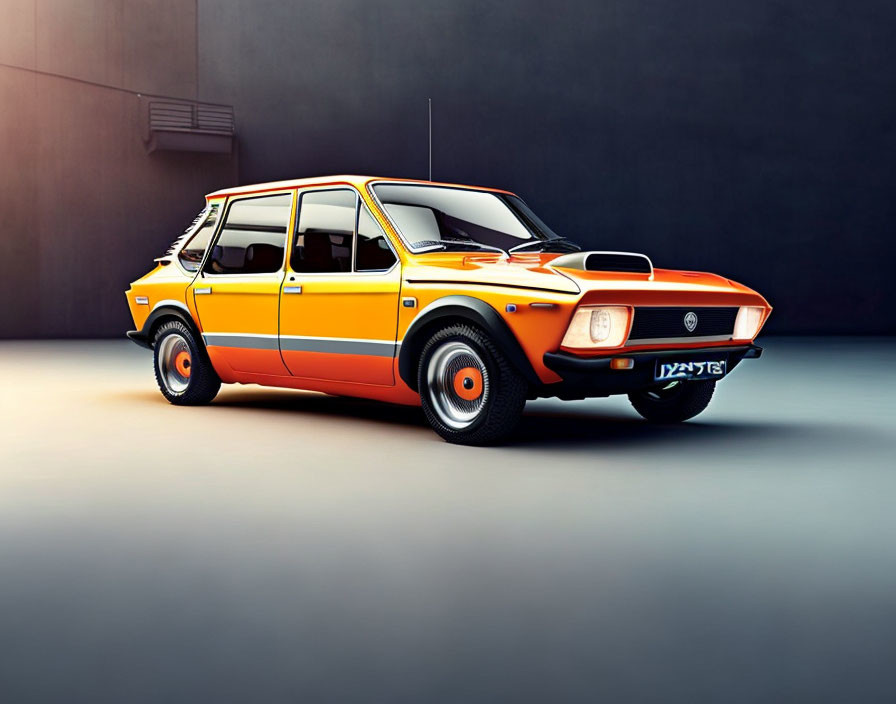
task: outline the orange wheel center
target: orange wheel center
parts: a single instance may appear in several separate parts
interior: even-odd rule
[[[457,395],[461,398],[468,401],[473,401],[481,396],[483,391],[483,379],[481,371],[474,367],[465,367],[456,373],[453,380],[453,387]]]
[[[184,377],[190,377],[191,369],[191,358],[189,352],[185,350],[181,350],[175,357],[175,366],[179,374]]]

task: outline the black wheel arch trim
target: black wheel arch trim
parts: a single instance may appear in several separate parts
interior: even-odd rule
[[[140,346],[148,349],[152,349],[151,333],[158,322],[165,318],[176,319],[185,324],[195,335],[198,343],[202,345],[202,334],[185,305],[182,309],[179,305],[165,303],[158,306],[151,312],[141,329],[128,331],[126,336]]]
[[[423,308],[408,328],[401,343],[398,361],[398,369],[401,379],[412,389],[417,391],[417,367],[419,355],[429,336],[425,333],[431,326],[441,320],[458,319],[466,321],[478,326],[491,336],[496,344],[528,382],[536,385],[541,383],[516,337],[500,314],[489,304],[475,297],[463,295],[450,295],[438,299]]]

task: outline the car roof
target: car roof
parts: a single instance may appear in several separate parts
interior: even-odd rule
[[[270,191],[281,190],[311,186],[338,185],[348,184],[362,190],[371,182],[409,183],[424,185],[455,187],[511,194],[506,190],[480,186],[437,182],[421,180],[358,175],[328,175],[326,176],[312,177],[253,184],[223,189],[207,194],[208,199]]]

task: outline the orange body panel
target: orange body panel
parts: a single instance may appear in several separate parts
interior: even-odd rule
[[[356,354],[332,354],[317,352],[283,350],[283,356],[288,368],[297,372],[293,375],[296,379],[345,382],[387,387],[392,387],[394,378],[393,357],[375,357]]]
[[[281,300],[280,315],[280,333],[283,337],[282,353],[287,368],[294,376],[337,381],[348,381],[388,386],[394,383],[392,359],[396,337],[397,314],[401,284],[401,270],[396,266],[392,271],[382,274],[335,274],[331,275],[287,273],[287,284],[302,286],[302,295],[284,295]],[[382,342],[391,354],[362,357],[354,354],[333,354],[290,350],[291,339],[287,335],[299,338],[353,339]]]
[[[397,257],[397,264],[386,273],[301,274],[289,266],[293,236],[288,237],[284,268],[272,275],[198,275],[183,268],[174,254],[132,285],[126,296],[137,330],[145,330],[152,311],[176,305],[186,311],[204,337],[212,364],[223,381],[296,388],[410,404],[419,403],[419,396],[399,378],[397,361],[403,338],[417,317],[444,296],[468,296],[488,304],[499,314],[517,340],[540,382],[547,386],[562,379],[543,363],[545,353],[563,350],[583,357],[612,356],[648,349],[678,349],[732,345],[732,341],[681,342],[585,350],[565,349],[561,343],[579,305],[668,306],[758,306],[764,310],[760,330],[772,309],[762,296],[746,287],[714,274],[656,269],[649,274],[599,272],[551,266],[559,254],[526,253],[510,256],[496,253],[442,252],[415,254],[409,250],[371,193],[370,183],[398,179],[340,176],[240,187],[208,195],[208,204],[219,204],[222,211],[235,199],[260,194],[295,194],[287,232],[295,232],[298,195],[306,189],[341,186],[353,188],[381,226]],[[301,287],[301,295],[287,295],[286,287]],[[242,336],[253,336],[252,345],[241,346]]]
[[[237,378],[225,380],[231,383],[256,384],[267,386],[312,391],[339,396],[348,396],[405,405],[420,406],[420,396],[407,386],[396,374],[396,383],[392,386],[383,386],[333,381],[320,380],[289,376],[278,376],[254,374],[240,374]]]
[[[187,294],[193,297],[195,309],[203,331],[207,336],[207,345],[212,348],[211,335],[229,337],[249,332],[254,335],[270,335],[275,341],[278,335],[280,293],[283,275],[281,273],[271,277],[239,276],[208,276],[196,279]],[[223,345],[220,349],[221,356],[234,371],[243,372],[288,374],[278,349],[248,349]],[[196,293],[204,290],[211,290],[210,294]]]

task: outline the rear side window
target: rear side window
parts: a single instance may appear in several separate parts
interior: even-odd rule
[[[352,271],[352,259],[357,197],[353,190],[344,189],[304,192],[301,197],[295,243],[291,259],[291,268],[297,272],[328,273]]]
[[[211,252],[206,268],[207,272],[215,274],[244,274],[277,272],[282,268],[292,201],[292,194],[275,195],[240,199],[233,202],[228,207],[222,230]]]
[[[178,257],[181,264],[187,271],[193,272],[197,271],[216,227],[218,220],[219,204],[213,204],[209,208],[204,220],[180,251]],[[203,215],[200,215],[198,219],[202,219]]]

